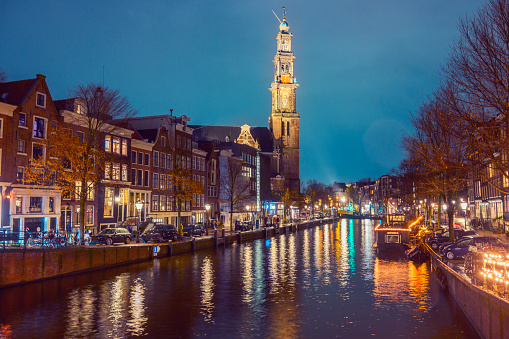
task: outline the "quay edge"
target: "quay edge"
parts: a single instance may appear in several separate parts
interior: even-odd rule
[[[144,261],[210,248],[275,236],[280,233],[290,233],[302,229],[313,227],[321,224],[333,222],[340,219],[323,219],[282,226],[279,230],[272,228],[262,229],[246,232],[241,232],[224,235],[218,233],[218,237],[194,238],[187,241],[163,244],[134,244],[130,246],[110,246],[106,247],[100,246],[63,248],[59,249],[32,249],[28,250],[16,249],[8,249],[0,251],[0,288],[4,288],[76,274]]]

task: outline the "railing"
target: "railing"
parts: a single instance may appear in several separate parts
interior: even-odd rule
[[[0,231],[0,242],[2,245],[2,249],[6,249],[5,248],[6,243],[19,243],[21,239],[22,241],[23,239],[22,232],[12,232],[8,230],[2,229]]]

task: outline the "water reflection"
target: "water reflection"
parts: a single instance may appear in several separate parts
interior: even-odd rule
[[[476,337],[465,318],[453,303],[444,301],[427,264],[416,265],[399,257],[378,257],[373,250],[373,223],[367,220],[362,222],[344,219],[339,222],[265,239],[147,262],[0,291],[0,338],[29,337],[34,333],[40,333],[39,337],[163,337],[225,336],[232,337],[385,337],[413,337],[417,331],[421,337]],[[445,318],[434,314],[449,314]]]

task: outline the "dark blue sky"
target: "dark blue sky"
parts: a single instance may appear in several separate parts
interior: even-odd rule
[[[0,0],[0,33],[2,47],[0,65],[9,75],[9,80],[32,78],[38,73],[45,74],[53,99],[66,98],[68,89],[79,83],[102,82],[104,65],[106,86],[120,89],[121,95],[127,96],[141,115],[168,114],[171,107],[176,115],[189,115],[192,124],[268,126],[271,104],[270,82],[273,78],[273,64],[279,23],[270,10],[282,17],[282,6],[286,6],[296,59],[294,72],[300,86],[297,90],[297,108],[300,113],[301,180],[316,179],[325,183],[354,181],[364,177],[378,178],[397,165],[401,157],[399,142],[402,132],[410,128],[409,115],[437,85],[439,71],[458,32],[457,25],[460,18],[471,15],[486,2],[479,0],[438,0],[278,1],[259,0],[169,1],[12,1]]]

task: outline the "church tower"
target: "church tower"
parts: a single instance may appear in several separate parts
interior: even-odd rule
[[[299,158],[300,154],[299,141],[299,125],[300,115],[297,111],[296,106],[296,88],[299,86],[294,75],[294,61],[295,57],[292,51],[291,45],[292,35],[289,31],[289,26],[286,20],[285,12],[279,27],[280,31],[277,36],[277,52],[273,61],[274,65],[274,79],[269,90],[272,92],[272,112],[269,118],[269,127],[274,137],[274,146],[278,148],[280,159],[280,166],[279,171],[285,180],[285,186],[294,189],[300,190],[300,171]]]

